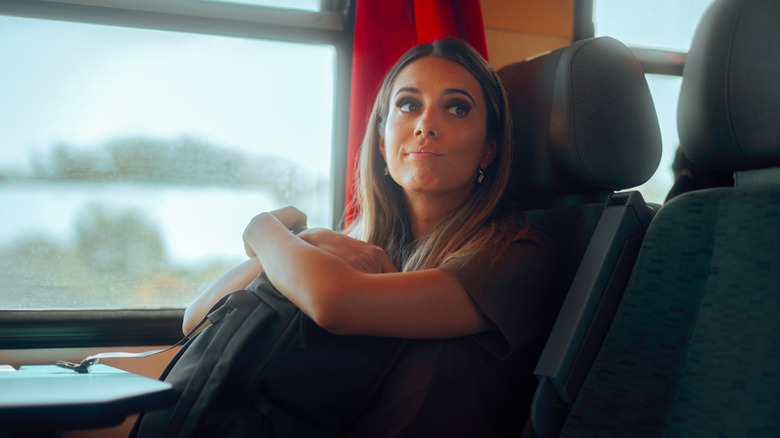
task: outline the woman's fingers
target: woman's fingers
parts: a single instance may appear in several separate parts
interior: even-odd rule
[[[276,217],[286,228],[291,229],[295,223],[298,223],[305,227],[307,223],[307,216],[302,212],[296,208],[292,206],[288,206],[269,212]]]
[[[334,231],[321,228],[316,228],[308,230],[298,235],[304,240],[311,244],[336,256],[354,268],[367,273],[395,272],[395,268],[382,248],[350,237]]]
[[[268,212],[272,215],[287,228],[291,229],[295,226],[299,228],[306,228],[307,216],[303,212],[292,206],[288,206]],[[247,240],[247,236],[250,235],[257,222],[258,215],[252,218],[246,227],[242,236],[244,245],[245,252],[249,258],[255,257],[256,253]]]

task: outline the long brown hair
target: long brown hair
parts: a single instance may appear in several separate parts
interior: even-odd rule
[[[349,235],[384,248],[393,263],[401,270],[408,271],[438,267],[446,263],[464,264],[479,251],[491,245],[507,245],[528,229],[527,223],[519,230],[512,204],[506,195],[512,169],[511,117],[506,92],[496,72],[471,46],[457,39],[443,39],[430,44],[421,44],[407,51],[387,74],[375,101],[358,157],[355,181],[355,209],[358,215],[347,230]],[[481,184],[476,183],[478,169],[474,169],[475,187],[462,205],[448,214],[416,240],[413,235],[402,188],[384,173],[385,163],[378,146],[390,108],[390,94],[397,76],[407,66],[418,59],[429,56],[438,57],[458,63],[472,74],[480,84],[487,107],[487,140],[496,144],[496,156],[485,172],[486,176]]]

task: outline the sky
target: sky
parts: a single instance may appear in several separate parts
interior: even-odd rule
[[[31,153],[40,153],[60,141],[79,147],[93,147],[116,136],[142,134],[167,138],[184,134],[200,136],[219,144],[255,152],[273,153],[296,160],[313,171],[327,173],[330,167],[332,94],[334,50],[327,46],[309,47],[298,44],[270,42],[247,39],[120,28],[7,17],[0,17],[0,55],[4,60],[0,78],[0,165],[24,163]]]

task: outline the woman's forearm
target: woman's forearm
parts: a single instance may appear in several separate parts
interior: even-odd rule
[[[221,276],[216,280],[197,298],[189,305],[185,311],[182,326],[182,330],[187,335],[206,315],[213,305],[217,303],[223,297],[235,291],[246,287],[258,275],[263,271],[262,266],[256,257],[254,257],[244,262]]]
[[[305,313],[320,325],[324,327],[321,315],[330,313],[329,308],[335,301],[333,291],[340,292],[342,288],[333,286],[337,284],[349,283],[352,275],[359,273],[340,258],[303,240],[290,232],[273,214],[264,213],[254,217],[244,232],[244,243],[252,249],[262,264],[270,280],[279,291],[298,306]]]

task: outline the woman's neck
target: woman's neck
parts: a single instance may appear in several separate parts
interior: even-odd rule
[[[413,234],[416,240],[428,231],[431,227],[464,202],[463,196],[454,197],[438,196],[434,197],[421,193],[405,194],[406,202]]]

